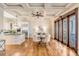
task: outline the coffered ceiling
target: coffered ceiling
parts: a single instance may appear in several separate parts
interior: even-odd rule
[[[74,5],[76,4],[68,3],[5,3],[3,4],[2,4],[5,9],[3,10],[7,11],[7,12],[19,17],[27,17],[27,16],[31,17],[32,16],[32,12],[38,11],[43,12],[44,12],[44,15],[48,17],[56,16],[60,16],[58,15],[60,14],[65,10],[69,8]]]

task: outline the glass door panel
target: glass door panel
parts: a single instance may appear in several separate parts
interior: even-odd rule
[[[56,40],[56,21],[54,24],[54,37]]]
[[[75,29],[76,29],[75,24],[75,15],[71,16],[69,18],[69,41],[70,47],[76,48],[75,47],[76,34]]]
[[[56,39],[58,39],[58,22],[56,22]]]
[[[68,42],[67,37],[67,19],[63,19],[63,43],[67,44],[67,40]]]
[[[59,24],[59,40],[62,41],[62,21],[60,19]]]

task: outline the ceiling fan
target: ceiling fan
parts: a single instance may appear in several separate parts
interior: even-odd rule
[[[40,12],[35,12],[37,13],[32,13],[32,15],[38,17],[36,18],[43,17],[43,14]]]

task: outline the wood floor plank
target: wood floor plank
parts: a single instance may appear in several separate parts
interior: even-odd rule
[[[6,55],[11,56],[19,55],[20,56],[58,56],[71,55],[76,55],[76,54],[72,49],[68,48],[62,44],[58,42],[57,41],[52,39],[49,43],[45,44],[38,45],[40,44],[37,43],[32,41],[32,39],[28,39],[30,40],[26,40],[23,44],[19,45],[6,45]]]

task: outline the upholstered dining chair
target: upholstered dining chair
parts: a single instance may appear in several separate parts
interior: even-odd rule
[[[44,40],[42,41],[45,43],[49,43],[50,41],[50,34],[46,33],[46,36]]]

